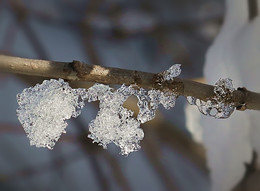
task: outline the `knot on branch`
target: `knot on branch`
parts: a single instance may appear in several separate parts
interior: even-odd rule
[[[88,71],[90,71],[94,68],[92,67],[91,69],[91,65],[87,65],[79,61],[74,60],[69,64],[72,69],[76,74],[76,75],[79,79],[79,80],[83,78],[83,77],[91,72]]]

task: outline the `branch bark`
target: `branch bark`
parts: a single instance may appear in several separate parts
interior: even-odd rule
[[[202,100],[206,101],[214,97],[214,86],[201,83],[185,79],[175,78],[171,81],[161,81],[162,77],[160,73],[157,74],[133,70],[99,66],[100,65],[89,65],[79,61],[67,62],[60,62],[44,60],[30,59],[10,56],[0,55],[0,71],[12,73],[53,78],[60,78],[71,81],[83,81],[107,84],[122,84],[129,85],[134,84],[140,87],[150,89],[152,88],[162,90],[169,90],[173,91],[179,95],[186,96],[192,96]],[[260,110],[260,94],[246,90],[245,88],[239,88],[233,92],[232,99],[229,101],[235,104],[237,109],[246,110],[244,109]]]

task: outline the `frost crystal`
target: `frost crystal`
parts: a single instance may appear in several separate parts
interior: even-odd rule
[[[147,92],[151,100],[151,105],[152,109],[153,107],[157,109],[160,103],[161,104],[162,104],[165,109],[169,109],[175,106],[175,102],[177,97],[173,92],[163,92],[159,90],[151,90]]]
[[[232,80],[228,78],[224,79],[219,79],[216,83],[214,89],[214,91],[217,97],[218,98],[220,99],[225,98],[231,94],[232,94],[235,89],[233,87]]]
[[[175,77],[179,76],[181,72],[181,67],[180,69],[181,64],[176,64],[172,66],[167,70],[162,73],[163,79],[165,81],[171,80]]]
[[[156,90],[152,89],[147,92],[147,91],[141,88],[140,90],[135,93],[135,95],[138,99],[139,115],[138,113],[137,119],[142,123],[144,123],[148,121],[153,119],[155,116],[155,112],[158,108],[160,103],[163,105],[165,109],[170,109],[170,108],[175,106],[175,103],[177,96],[175,93],[169,91],[162,92],[164,91]],[[166,81],[171,80],[175,77],[176,77],[181,73],[180,64],[176,64],[172,66],[167,70],[161,73],[162,81]]]
[[[93,142],[97,142],[105,148],[106,148],[109,143],[113,142],[122,149],[120,154],[127,155],[131,152],[136,151],[140,149],[139,142],[143,139],[144,135],[143,131],[140,127],[140,122],[133,118],[133,112],[127,109],[122,106],[128,97],[132,95],[135,91],[132,87],[122,86],[116,91],[112,92],[109,86],[102,85],[100,84],[96,84],[88,90],[88,95],[92,97],[93,89],[99,89],[103,94],[96,96],[100,102],[100,110],[97,115],[96,119],[92,120],[89,126],[89,130],[91,133],[89,136],[89,138],[93,139]],[[93,94],[96,95],[96,93]]]
[[[223,119],[227,118],[231,115],[235,108],[233,104],[231,103],[226,103],[231,99],[233,91],[235,90],[233,87],[232,80],[228,78],[224,79],[221,79],[216,82],[214,89],[215,97],[210,100],[206,101],[200,100],[190,96],[187,97],[187,101],[192,105],[196,105],[201,113],[205,115],[215,117],[213,118]]]
[[[147,91],[141,88],[139,90],[135,90],[133,87],[129,86],[122,85],[120,88],[113,92],[111,88],[108,86],[100,84],[96,84],[88,90],[87,95],[89,97],[89,101],[93,101],[100,100],[100,110],[97,115],[96,119],[92,120],[89,126],[89,131],[92,133],[88,136],[94,141],[106,148],[109,143],[113,142],[121,148],[121,154],[128,155],[129,153],[140,149],[139,142],[143,139],[144,135],[143,131],[140,127],[140,124],[151,120],[155,117],[155,113],[158,108],[159,104],[161,104],[167,109],[174,106],[176,98],[175,94],[171,93],[165,93],[158,90],[153,90]],[[123,104],[131,95],[135,95],[138,99],[139,113],[136,120],[133,116],[133,112],[123,107]]]
[[[190,105],[196,105],[196,98],[195,98],[191,96],[187,96],[187,100]]]
[[[52,149],[56,142],[60,138],[61,134],[66,132],[65,129],[68,124],[64,120],[80,115],[81,110],[84,105],[83,97],[85,96],[86,91],[83,89],[72,89],[68,84],[61,79],[57,80],[52,79],[43,81],[43,83],[23,90],[23,92],[17,95],[17,101],[19,106],[17,110],[18,118],[22,125],[27,135],[30,140],[30,145],[36,145],[36,147],[46,147]]]
[[[90,88],[89,88],[87,93],[88,101],[89,102],[100,100],[102,98],[109,92],[113,89],[111,88],[107,85],[100,84],[96,84],[94,85]]]
[[[144,123],[151,120],[155,117],[155,112],[157,108],[156,106],[151,106],[150,99],[148,95],[146,90],[141,88],[140,89],[140,90],[135,93],[135,95],[138,99],[138,100],[137,104],[139,108],[139,112],[137,118],[140,123]]]
[[[144,135],[143,131],[139,125],[155,118],[155,113],[161,103],[167,109],[174,107],[177,96],[171,92],[164,92],[156,90],[135,89],[131,86],[122,85],[119,89],[115,90],[106,85],[100,84],[96,84],[87,90],[87,92],[83,89],[71,89],[68,84],[61,79],[57,80],[52,79],[48,81],[46,80],[42,83],[30,88],[25,89],[22,93],[17,95],[17,99],[19,106],[17,113],[19,119],[27,135],[30,140],[30,144],[39,147],[45,147],[52,149],[61,134],[65,132],[67,124],[65,120],[79,115],[81,110],[84,105],[84,100],[90,102],[100,100],[100,109],[95,119],[90,122],[89,127],[90,134],[89,138],[106,148],[109,143],[113,142],[121,148],[121,154],[126,155],[132,152],[140,149],[139,141],[143,139]],[[138,100],[139,113],[136,120],[133,116],[133,112],[123,107],[124,102],[132,95],[136,96]],[[175,65],[175,69],[171,68],[165,72],[169,79],[178,75],[179,65]]]
[[[174,93],[170,92],[163,92],[159,90],[154,90],[154,89],[147,91],[141,88],[141,89],[133,94],[138,98],[138,102],[137,104],[139,108],[139,113],[137,117],[138,120],[142,123],[144,123],[151,120],[155,117],[155,113],[159,106],[159,104],[162,104],[163,105],[165,109],[170,109],[170,108],[175,106],[176,97],[177,97]]]

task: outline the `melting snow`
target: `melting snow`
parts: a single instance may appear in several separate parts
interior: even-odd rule
[[[233,104],[231,103],[225,103],[223,99],[227,99],[228,97],[232,96],[232,93],[234,90],[232,83],[232,80],[228,78],[224,79],[221,79],[217,81],[214,88],[215,96],[215,97],[210,100],[206,101],[200,100],[190,96],[187,97],[187,101],[192,105],[196,105],[201,113],[205,115],[213,117],[219,119],[223,119],[227,118],[231,115],[235,108]]]
[[[142,88],[133,88],[133,86],[128,86],[122,85],[119,89],[115,90],[107,85],[100,84],[96,84],[86,91],[83,89],[72,89],[68,84],[61,79],[57,80],[46,80],[42,83],[30,88],[25,89],[22,93],[17,95],[17,99],[19,106],[17,113],[19,119],[27,135],[30,140],[30,144],[39,147],[45,147],[52,149],[61,134],[66,132],[65,129],[67,125],[66,120],[79,115],[81,110],[84,105],[84,101],[90,102],[100,100],[100,109],[95,119],[90,122],[89,127],[90,134],[88,137],[106,149],[108,144],[112,142],[119,146],[123,155],[127,155],[131,152],[141,149],[139,143],[144,138],[144,133],[140,126],[141,124],[153,119],[160,103],[167,109],[174,107],[177,96],[173,92],[169,91],[150,90],[148,91]],[[133,112],[123,107],[124,102],[132,95],[136,96],[138,100],[139,113],[136,119],[133,116]],[[171,80],[180,74],[180,65],[176,64],[166,71],[162,73],[164,80]]]
[[[30,140],[30,145],[36,145],[36,147],[46,147],[52,149],[56,142],[60,138],[61,134],[66,132],[65,129],[68,124],[64,121],[73,117],[77,117],[80,113],[81,109],[84,105],[82,96],[84,95],[85,91],[84,89],[72,89],[68,84],[61,79],[57,80],[52,79],[50,80],[46,80],[41,84],[37,84],[36,86],[24,89],[22,93],[17,95],[17,100],[19,107],[17,111],[18,118],[22,125],[27,135]]]

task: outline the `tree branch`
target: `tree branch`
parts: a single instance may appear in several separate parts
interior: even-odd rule
[[[78,61],[68,62],[61,62],[23,58],[3,55],[0,55],[0,70],[3,71],[12,73],[53,78],[60,78],[72,81],[83,81],[107,84],[123,84],[128,85],[135,84],[140,87],[150,89],[152,88],[162,90],[169,90],[173,91],[179,95],[186,96],[192,96],[205,101],[215,97],[214,86],[209,85],[185,79],[175,78],[171,81],[163,81],[160,73],[157,74],[131,70],[93,65],[86,64]],[[239,88],[233,92],[232,99],[228,101],[234,103],[237,109],[245,110],[246,109],[260,110],[260,94],[246,90],[245,88]]]

